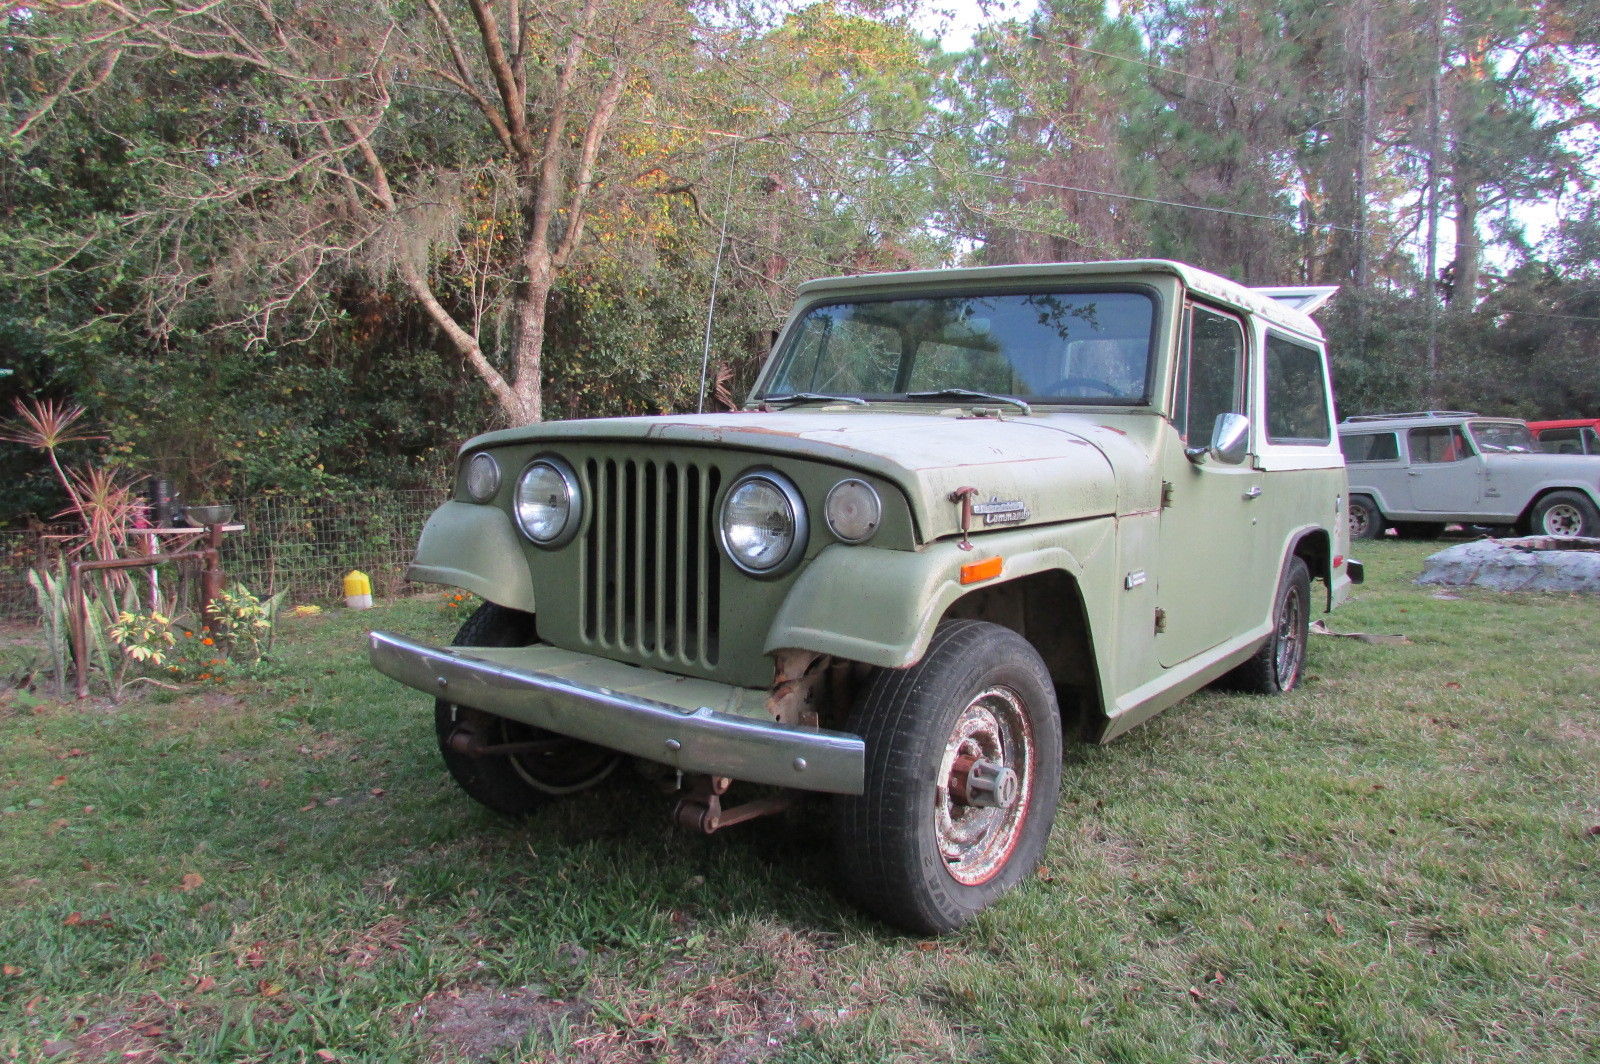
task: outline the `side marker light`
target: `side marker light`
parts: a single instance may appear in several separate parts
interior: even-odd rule
[[[960,566],[960,583],[964,585],[992,579],[1001,575],[1003,562],[1002,557],[997,556]]]

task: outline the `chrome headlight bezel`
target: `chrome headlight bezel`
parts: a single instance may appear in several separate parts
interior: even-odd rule
[[[500,489],[502,477],[501,469],[499,463],[492,454],[486,451],[480,451],[471,456],[462,466],[462,487],[468,498],[477,503],[486,503],[492,500]]]
[[[859,478],[842,479],[830,489],[825,501],[824,514],[829,531],[841,542],[852,545],[858,545],[870,541],[882,527],[884,509],[881,495],[871,484]],[[853,536],[841,530],[842,519],[835,512],[842,491],[864,489],[872,511],[869,526],[863,534]]]
[[[544,549],[555,549],[566,545],[577,535],[583,519],[583,495],[576,472],[568,462],[554,454],[543,454],[532,459],[518,476],[512,500],[512,509],[514,520],[520,532],[531,542]],[[529,478],[537,471],[547,470],[554,471],[564,486],[567,511],[565,521],[550,535],[542,539],[531,529],[524,515],[524,496]]]
[[[792,571],[804,556],[809,536],[808,516],[804,501],[798,489],[788,478],[774,470],[761,468],[745,471],[728,488],[718,512],[718,537],[724,554],[734,566],[750,576],[771,580]],[[729,507],[742,488],[758,482],[775,489],[787,508],[790,540],[788,547],[776,561],[760,566],[752,564],[736,548],[730,537]]]

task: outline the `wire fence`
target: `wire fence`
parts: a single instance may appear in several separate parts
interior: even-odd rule
[[[404,569],[410,561],[424,520],[445,499],[442,491],[418,490],[291,499],[267,498],[237,503],[234,522],[246,525],[243,531],[229,533],[222,543],[221,564],[228,583],[239,582],[263,597],[285,589],[293,603],[341,601],[343,575],[356,568],[370,576],[375,596],[391,595],[404,588]],[[56,565],[65,534],[73,532],[73,525],[54,525],[26,530],[0,531],[0,621],[33,621],[38,615],[36,600],[26,580],[29,569]]]

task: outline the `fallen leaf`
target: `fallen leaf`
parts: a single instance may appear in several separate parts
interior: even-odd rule
[[[243,958],[242,964],[254,968],[262,967],[265,963],[265,958],[263,953],[258,950],[250,950]]]
[[[69,778],[64,773],[63,775],[59,775],[52,780],[49,786],[52,788],[57,788],[65,784]]]
[[[97,811],[95,805],[85,805],[83,808],[83,812],[86,814],[92,814]]]
[[[1199,1001],[1206,1000],[1205,995],[1196,987],[1188,987],[1188,993],[1194,1000]]]
[[[1588,829],[1587,834],[1591,836],[1600,836],[1600,823],[1592,826]]]
[[[275,997],[283,992],[283,986],[263,980],[258,983],[258,990],[264,997]]]
[[[1447,689],[1456,689],[1458,690],[1462,688],[1462,684],[1454,681],[1444,683],[1444,687]]]
[[[325,1049],[317,1049],[314,1055],[319,1060],[331,1064],[339,1059],[331,1050]]]
[[[84,750],[77,748],[70,748],[65,755],[65,757],[70,758],[74,758],[84,756]]]
[[[178,889],[181,891],[192,891],[204,883],[204,877],[198,873],[190,872],[183,875]]]
[[[205,992],[213,989],[216,985],[215,979],[207,975],[203,975],[196,978],[194,988],[195,992]]]
[[[937,943],[930,941],[923,941],[916,944],[918,950],[925,952],[931,952],[937,949]]]
[[[9,964],[0,965],[0,973],[8,977],[14,977],[22,974],[22,969],[15,965]]]
[[[150,955],[142,962],[142,966],[145,971],[154,971],[160,968],[165,964],[167,959],[164,954],[158,952]]]
[[[299,811],[304,812],[313,810],[317,808],[318,803],[315,800],[301,807]]]
[[[73,911],[62,921],[65,926],[78,926],[84,922],[84,918],[81,912]]]
[[[383,796],[386,792],[385,788],[379,787],[371,788],[370,793],[372,796],[379,797]]]

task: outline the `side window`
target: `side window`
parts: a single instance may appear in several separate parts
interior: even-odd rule
[[[1455,462],[1471,457],[1472,453],[1459,426],[1430,426],[1410,429],[1408,433],[1408,443],[1412,464],[1433,464]]]
[[[1362,463],[1399,460],[1397,435],[1392,432],[1379,433],[1353,434],[1341,436],[1340,443],[1347,463]]]
[[[1179,365],[1174,424],[1185,441],[1202,442],[1209,440],[1217,415],[1230,412],[1244,413],[1243,391],[1244,333],[1239,320],[1193,305],[1189,310],[1184,353]]]
[[[1583,442],[1578,429],[1547,429],[1540,434],[1539,441],[1542,450],[1549,453],[1583,453]]]
[[[1266,387],[1266,407],[1265,416],[1268,442],[1280,444],[1325,444],[1330,441],[1331,431],[1321,353],[1315,349],[1269,332],[1267,342],[1265,373]]]

